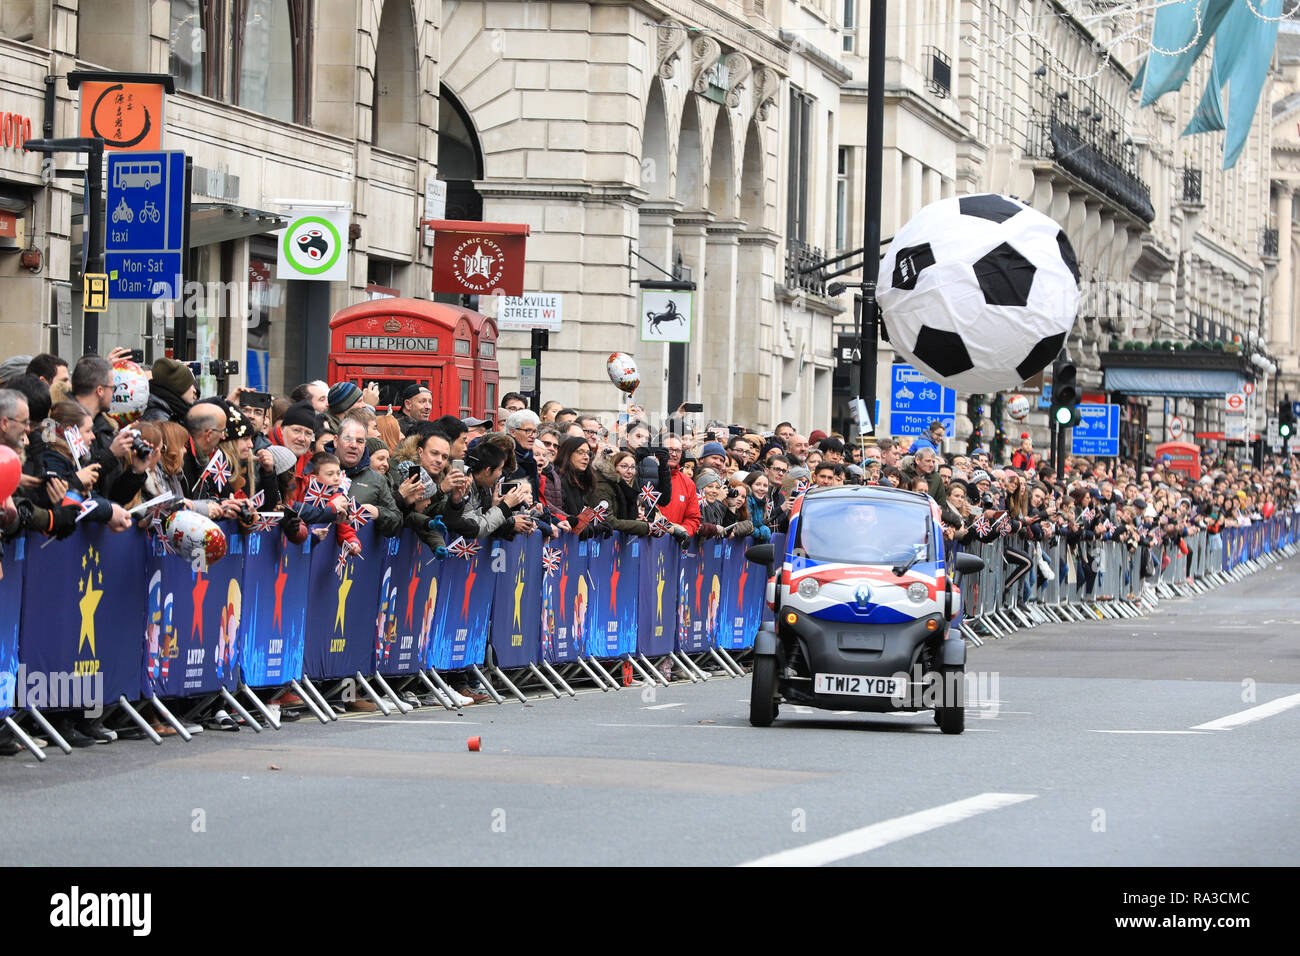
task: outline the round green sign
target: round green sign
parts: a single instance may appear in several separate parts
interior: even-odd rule
[[[320,216],[305,216],[292,222],[284,232],[283,249],[287,261],[295,270],[307,275],[319,275],[331,269],[339,257],[343,245],[340,235],[332,222]],[[318,227],[302,233],[303,227],[313,226]]]

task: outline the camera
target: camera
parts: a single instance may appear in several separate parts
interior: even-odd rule
[[[231,360],[213,359],[207,363],[206,374],[217,378],[239,375],[239,362]],[[204,363],[200,361],[190,361],[185,363],[196,378],[204,374]]]
[[[736,487],[728,487],[726,494],[727,499],[734,499],[740,497],[741,493],[740,489]]]
[[[990,509],[994,507],[994,500],[992,494],[986,491],[981,497],[980,501],[982,508]]]
[[[142,438],[140,434],[132,430],[132,449],[136,457],[143,461],[147,459],[155,450],[153,446]]]

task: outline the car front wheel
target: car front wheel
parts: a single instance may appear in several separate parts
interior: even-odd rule
[[[776,697],[777,671],[777,660],[775,656],[762,655],[754,658],[752,676],[750,706],[750,724],[756,727],[766,727],[771,725],[778,712]]]
[[[964,691],[964,667],[942,667],[940,671],[941,683],[941,698],[942,704],[935,709],[935,720],[943,734],[961,734],[964,730],[964,702],[962,698]]]

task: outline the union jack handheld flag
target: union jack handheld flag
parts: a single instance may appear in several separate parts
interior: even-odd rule
[[[252,510],[257,511],[263,506],[265,499],[265,491],[259,491],[248,499],[249,506]]]
[[[573,532],[580,534],[591,524],[603,522],[608,514],[608,504],[602,502],[595,507],[587,506],[579,514]]]
[[[1011,532],[1011,523],[1008,515],[1004,512],[997,520],[995,524],[1000,536],[1008,536]]]
[[[87,445],[81,434],[80,429],[75,427],[70,427],[65,429],[63,433],[64,439],[69,449],[73,456],[74,460],[78,462],[89,454],[89,450]]]
[[[84,518],[95,511],[99,505],[93,497],[88,497],[81,502],[78,517],[74,520],[78,523]]]
[[[218,491],[223,490],[231,478],[232,472],[229,464],[223,452],[217,448],[199,479],[210,474]]]
[[[794,488],[792,497],[797,500],[807,493],[812,487],[812,482],[806,479],[800,479],[796,484]]]
[[[344,578],[350,553],[349,549],[345,544],[340,550],[336,563],[335,573],[340,579]]]
[[[272,530],[278,527],[281,517],[280,513],[274,512],[257,512],[255,518],[253,531],[267,531]]]
[[[656,507],[661,497],[660,493],[656,491],[652,484],[646,483],[641,489],[638,497],[640,502],[646,507],[647,511]]]
[[[309,481],[307,490],[305,494],[305,499],[307,503],[317,505],[323,505],[327,504],[333,493],[331,489],[327,489],[317,478],[312,477]]]
[[[349,494],[352,481],[346,475],[341,475],[339,479],[339,490],[345,495]]]
[[[660,534],[667,534],[671,533],[673,523],[661,514],[656,517],[651,526],[652,531],[656,531]]]
[[[1080,523],[1089,523],[1094,519],[1095,513],[1091,506],[1078,513],[1078,519]]]
[[[356,498],[349,498],[348,503],[347,520],[355,527],[359,527],[363,526],[369,522],[369,518],[364,506],[357,503]]]
[[[547,577],[559,570],[561,566],[562,556],[560,550],[547,547],[543,547],[542,561]]]
[[[985,516],[981,515],[974,523],[973,528],[977,535],[983,537],[987,536],[992,532],[992,527],[989,521]]]
[[[478,553],[480,546],[477,540],[467,542],[462,536],[459,537],[448,546],[448,553],[453,556],[468,560]]]

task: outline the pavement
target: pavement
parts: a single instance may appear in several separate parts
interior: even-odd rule
[[[0,758],[0,864],[147,865],[151,864],[586,865],[1292,865],[1300,856],[1300,767],[1295,759],[1300,731],[1299,557],[1195,599],[1166,602],[1148,618],[1038,627],[970,651],[967,733],[940,735],[930,714],[868,715],[784,706],[773,728],[748,726],[748,680],[717,676],[704,684],[580,692],[576,698],[468,707],[461,715],[425,707],[406,716],[355,715],[324,726],[309,718],[261,734],[208,731],[187,743],[116,742],[37,762],[25,756]],[[481,737],[481,752],[468,751],[468,737]]]

